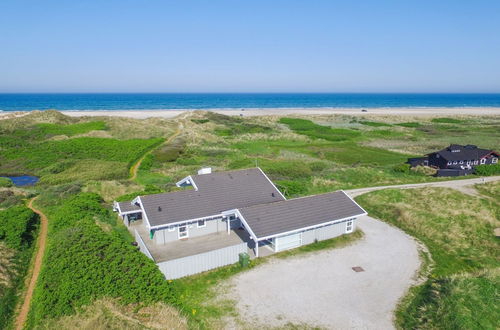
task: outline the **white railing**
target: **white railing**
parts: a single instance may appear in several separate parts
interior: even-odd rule
[[[139,234],[136,229],[134,229],[135,235],[135,239],[139,246],[141,252],[143,253],[149,258],[154,261],[154,259],[148,249],[142,238]]]

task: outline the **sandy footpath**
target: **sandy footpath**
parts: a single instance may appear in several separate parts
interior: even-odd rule
[[[500,116],[500,108],[486,107],[465,107],[463,108],[364,108],[368,111],[363,113],[362,108],[272,108],[232,109],[210,109],[208,110],[223,114],[241,116],[284,115],[327,115],[331,114],[352,115],[378,115],[417,116],[461,116],[466,115],[489,116]],[[65,115],[78,117],[81,116],[115,116],[141,119],[154,117],[171,118],[187,112],[196,110],[173,110],[166,109],[162,110],[115,110],[111,111],[103,110],[69,111],[60,111]],[[0,119],[27,114],[28,112],[5,113],[0,112]]]

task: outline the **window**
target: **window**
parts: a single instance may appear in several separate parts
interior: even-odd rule
[[[474,165],[478,165],[478,160],[475,160],[474,163]]]
[[[498,158],[494,157],[493,159],[492,157],[492,164],[494,164],[498,163]]]
[[[171,232],[175,231],[175,226],[171,225],[173,226],[169,226],[168,229],[168,231]]]
[[[197,223],[197,227],[200,228],[205,227],[206,225],[206,221],[204,220],[199,220]]]
[[[457,161],[455,161],[454,160],[453,165],[457,165]]]
[[[459,164],[463,164],[464,162],[463,161],[459,161]]]
[[[481,164],[485,164],[486,162],[486,158],[482,158],[480,161]]]
[[[452,163],[453,162],[449,161],[448,160],[447,165],[452,165]]]
[[[178,230],[178,238],[180,239],[189,237],[188,236],[188,229],[186,225],[187,224],[181,224],[183,225],[179,225]]]
[[[348,220],[346,223],[346,228],[345,232],[347,233],[351,233],[353,230],[353,220]]]

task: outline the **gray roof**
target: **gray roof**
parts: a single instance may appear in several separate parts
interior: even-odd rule
[[[259,204],[275,202],[285,200],[281,194],[267,178],[259,168],[215,173],[191,176],[198,190],[193,189],[153,195],[141,196],[141,201],[151,227],[188,220],[217,215],[224,211]]]
[[[495,151],[492,150],[478,148],[476,145],[464,145],[466,146],[461,145],[453,144],[448,147],[437,152],[440,156],[449,161],[472,160],[478,160],[491,153]]]
[[[141,208],[138,206],[134,204],[133,204],[129,201],[125,202],[118,202],[121,213],[125,213],[133,211],[141,211]]]
[[[304,228],[350,217],[360,216],[366,213],[359,205],[352,200],[342,191],[293,199],[269,204],[252,206],[238,209],[241,214],[257,238],[262,238],[297,230]]]

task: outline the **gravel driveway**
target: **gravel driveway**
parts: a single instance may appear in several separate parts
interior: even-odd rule
[[[420,266],[417,245],[413,239],[401,231],[378,220],[368,217],[362,217],[357,225],[366,233],[363,239],[350,246],[284,259],[274,259],[268,263],[247,272],[243,273],[232,279],[231,298],[235,300],[240,314],[244,321],[254,325],[281,326],[289,322],[333,329],[393,329],[393,312],[398,301],[414,281],[414,277]],[[361,266],[365,272],[354,272],[350,267]]]

